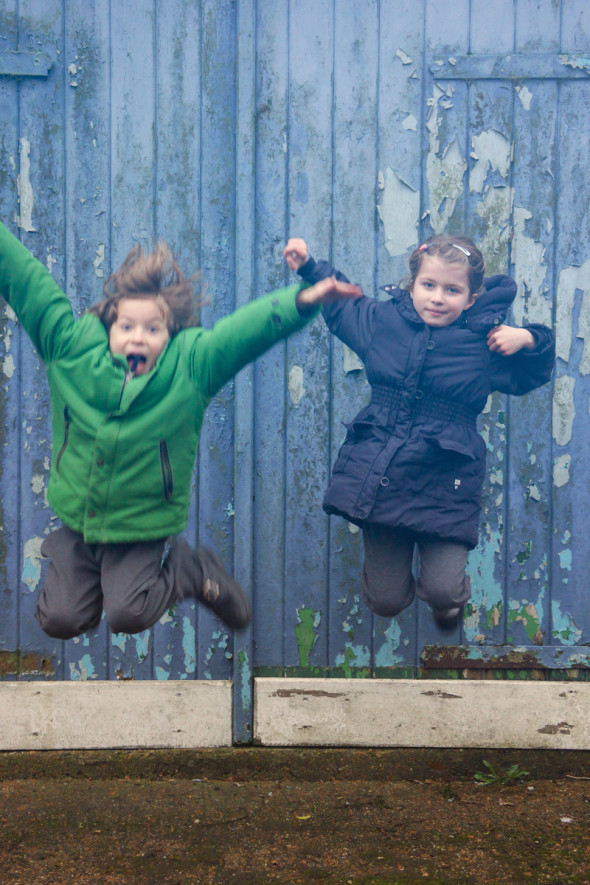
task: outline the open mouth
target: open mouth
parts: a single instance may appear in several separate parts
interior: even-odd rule
[[[142,368],[146,363],[146,358],[144,355],[136,354],[129,354],[127,357],[128,366],[131,373],[135,373],[141,365]]]

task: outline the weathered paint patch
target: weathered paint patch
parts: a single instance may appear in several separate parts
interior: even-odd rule
[[[346,678],[350,678],[356,670],[370,667],[370,650],[362,645],[356,645],[346,642],[344,653],[337,654],[335,661],[336,666],[342,667]]]
[[[558,553],[560,564],[560,568],[571,572],[572,566],[572,552],[570,548],[562,550]]]
[[[379,174],[379,187],[382,193],[377,209],[384,228],[384,245],[391,257],[404,255],[408,249],[416,245],[420,205],[420,193],[404,182],[390,167],[386,167],[385,175]]]
[[[517,95],[522,105],[527,111],[530,110],[533,95],[526,85],[522,86],[516,86],[515,89]]]
[[[532,213],[526,209],[514,206],[513,221],[512,259],[515,267],[515,278],[518,288],[513,307],[514,318],[517,325],[535,322],[551,326],[552,321],[550,301],[547,296],[547,290],[544,285],[547,269],[545,262],[545,248],[542,244],[527,236],[525,232],[526,222],[532,218]]]
[[[32,220],[34,203],[34,195],[30,177],[30,153],[31,147],[30,143],[26,137],[22,137],[19,141],[20,171],[17,177],[17,187],[19,202],[19,214],[16,220],[18,227],[27,232],[33,232],[37,229],[33,226]]]
[[[105,248],[104,244],[99,244],[96,250],[96,254],[93,262],[94,270],[95,275],[99,278],[104,278],[104,270],[103,266],[105,258]]]
[[[510,188],[502,186],[496,186],[487,189],[483,198],[476,206],[475,212],[482,220],[483,236],[479,236],[479,245],[485,259],[487,270],[491,273],[505,271],[508,260],[508,253],[509,233],[511,222],[512,198],[512,192]]]
[[[251,667],[247,652],[244,650],[240,650],[238,655],[240,690],[241,707],[244,714],[249,713],[251,705],[252,695],[251,685],[252,679]]]
[[[399,47],[396,51],[396,57],[400,59],[403,65],[409,65],[413,63],[413,59],[403,50]]]
[[[579,309],[577,337],[584,339],[584,346],[579,368],[580,374],[590,374],[590,258],[579,267],[571,266],[565,268],[560,272],[557,289],[556,312],[556,355],[568,363],[570,357],[573,331],[572,320],[575,311],[576,291],[580,291],[582,295]]]
[[[575,416],[574,391],[576,379],[568,375],[564,375],[555,379],[553,403],[553,435],[557,444],[562,446],[568,444],[572,437],[572,433]]]
[[[74,681],[84,681],[96,678],[95,667],[91,655],[87,654],[80,658],[77,667],[74,662],[70,662],[69,666],[70,672],[70,678]]]
[[[134,633],[133,638],[135,641],[137,658],[140,662],[145,660],[149,653],[149,643],[151,634],[151,630],[146,630],[141,633],[135,634]]]
[[[12,354],[7,354],[4,358],[2,366],[2,370],[5,377],[8,379],[12,378],[15,370],[15,366],[14,359]]]
[[[402,129],[406,131],[412,131],[416,132],[418,123],[417,119],[414,115],[410,113],[402,122]]]
[[[571,456],[569,453],[555,458],[553,468],[553,479],[555,487],[561,487],[565,485],[569,482],[570,476]]]
[[[552,601],[552,608],[553,630],[553,637],[565,645],[572,646],[578,643],[582,636],[582,630],[578,627],[573,618],[569,613],[562,613],[559,601]]]
[[[361,371],[364,369],[364,365],[356,353],[350,348],[344,344],[342,346],[343,370],[345,374],[356,371]]]
[[[495,575],[496,557],[501,551],[501,539],[500,532],[494,531],[487,527],[487,538],[483,531],[478,546],[470,552],[468,559],[468,572],[471,584],[471,596],[470,607],[466,608],[463,625],[466,641],[475,641],[480,635],[480,622],[483,616],[484,624],[490,628],[498,625],[502,611],[503,595],[502,587]]]
[[[469,188],[471,193],[483,193],[488,173],[496,171],[503,179],[507,181],[512,155],[511,141],[501,133],[495,130],[486,130],[472,137],[472,145],[473,151],[472,156],[476,161],[471,170],[469,178]]]
[[[290,397],[294,407],[297,409],[305,393],[303,367],[296,365],[291,368],[289,373],[288,388]]]
[[[508,617],[508,627],[519,622],[523,624],[528,639],[535,645],[542,645],[544,635],[540,626],[542,615],[538,610],[538,606],[533,603],[528,603],[524,601],[520,606],[516,601],[512,600],[509,604]]]
[[[391,667],[403,662],[403,656],[395,654],[400,645],[401,639],[401,629],[396,619],[392,619],[388,629],[384,632],[385,641],[376,652],[375,657],[375,667]]]
[[[185,670],[187,674],[191,674],[195,672],[196,664],[195,656],[196,638],[195,629],[190,619],[184,616],[182,626],[182,645],[184,653],[184,660]]]
[[[23,563],[22,580],[27,586],[32,593],[39,584],[41,573],[41,546],[43,541],[42,537],[35,536],[29,539],[25,542],[23,554]]]
[[[297,610],[298,622],[295,627],[295,633],[297,641],[299,661],[300,666],[308,666],[311,652],[318,638],[317,629],[321,620],[321,612],[308,608],[302,608]]]
[[[453,106],[451,100],[454,91],[450,83],[445,91],[436,83],[432,95],[427,101],[429,109],[426,124],[429,134],[429,149],[426,164],[426,168],[429,198],[429,212],[432,228],[437,233],[444,231],[454,211],[457,200],[464,191],[463,177],[467,168],[467,162],[461,151],[456,138],[440,153],[439,131],[442,121],[438,106],[446,110]]]

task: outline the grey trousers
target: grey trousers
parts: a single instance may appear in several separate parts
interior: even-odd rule
[[[372,611],[379,615],[393,617],[411,604],[415,596],[427,602],[433,609],[441,611],[464,606],[470,596],[470,583],[465,571],[469,547],[447,541],[430,539],[417,533],[375,524],[365,523],[363,527],[364,562],[361,580],[361,591],[363,599]],[[419,559],[419,575],[415,579],[412,568],[416,546]]]
[[[86,544],[81,536],[64,525],[45,538],[41,547],[42,556],[50,558],[45,580],[40,593],[35,615],[40,626],[51,637],[68,639],[98,627],[103,611],[112,632],[138,633],[152,626],[176,600],[197,595],[201,589],[198,570],[194,563],[189,545],[182,540],[172,546],[169,555],[163,559],[166,538],[154,541],[116,544]]]

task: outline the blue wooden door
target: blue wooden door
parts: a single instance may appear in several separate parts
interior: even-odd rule
[[[361,538],[355,528],[321,513],[322,496],[347,422],[368,399],[367,379],[358,358],[329,337],[320,320],[243,371],[210,406],[195,471],[189,537],[214,546],[253,595],[253,626],[235,637],[205,611],[187,603],[176,606],[152,630],[134,637],[109,634],[104,622],[95,633],[63,644],[44,637],[32,617],[43,568],[38,549],[55,520],[44,501],[51,447],[48,394],[42,367],[9,311],[2,309],[2,488],[0,674],[6,679],[235,679],[235,738],[248,741],[252,709],[251,680],[257,674],[373,676],[565,667],[585,674],[590,642],[584,580],[589,570],[585,501],[588,493],[588,294],[590,290],[588,138],[590,16],[585,0],[508,0],[411,3],[407,0],[167,0],[118,4],[108,0],[7,0],[0,10],[0,215],[65,288],[79,313],[100,297],[102,282],[135,242],[163,236],[179,251],[186,271],[201,270],[212,298],[202,315],[205,326],[245,302],[290,280],[280,253],[288,235],[304,235],[316,257],[328,256],[369,293],[404,276],[408,253],[431,230],[465,231],[481,244],[490,271],[511,271],[520,284],[513,320],[547,322],[556,328],[559,356],[555,382],[521,400],[492,397],[480,424],[489,452],[480,544],[470,557],[473,598],[460,631],[450,637],[439,634],[425,605],[415,604],[395,620],[373,618],[360,601]]]

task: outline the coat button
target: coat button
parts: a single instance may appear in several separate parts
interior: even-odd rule
[[[97,515],[96,514],[94,510],[89,510],[88,512],[88,516],[89,518],[93,518]]]
[[[104,463],[103,459],[99,457],[97,460],[97,466],[101,467],[105,464]]]
[[[388,486],[390,481],[389,481],[388,477],[384,476],[385,477],[382,477],[380,481],[380,485],[383,487],[387,487]]]
[[[429,350],[433,350],[435,347],[436,346],[434,341],[431,338],[427,343],[427,349]]]
[[[421,390],[417,390],[415,394],[415,399],[419,400],[422,399],[423,395],[423,393]]]

